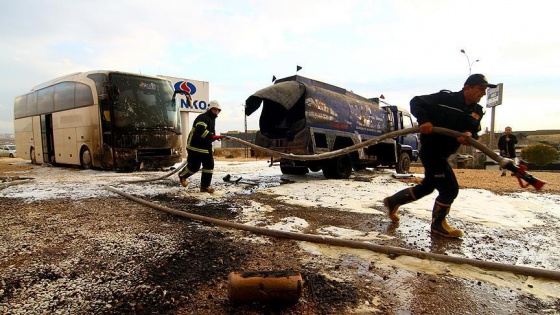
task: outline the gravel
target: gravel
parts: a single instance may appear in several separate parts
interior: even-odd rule
[[[364,258],[363,253],[333,249],[333,255],[313,254],[313,245],[284,239],[269,238],[188,220],[157,211],[111,194],[99,194],[86,198],[72,198],[72,188],[66,188],[68,196],[55,199],[11,198],[0,193],[1,210],[0,215],[0,314],[346,314],[350,313],[373,314],[503,314],[560,313],[559,299],[548,299],[527,293],[540,287],[529,279],[521,280],[518,290],[490,279],[491,273],[477,279],[453,276],[452,268],[434,273],[428,270],[413,271],[399,265],[399,257]],[[201,194],[184,194],[172,178],[160,185],[177,187],[175,194],[156,192],[144,198],[167,207],[224,220],[245,222],[243,210],[257,202],[277,211],[262,210],[262,225],[297,217],[308,221],[305,231],[320,231],[324,224],[374,232],[386,230],[382,243],[415,249],[427,240],[405,240],[390,228],[384,217],[373,221],[370,215],[350,212],[333,214],[333,209],[319,208],[308,209],[276,201],[271,196],[254,191],[231,192],[212,200]],[[295,270],[302,273],[306,286],[302,297],[295,305],[279,305],[257,302],[241,305],[230,304],[227,295],[227,279],[230,272],[253,270]],[[500,178],[497,171],[455,170],[461,186],[482,188],[505,194],[520,190],[512,179]],[[487,243],[495,247],[485,258],[508,256],[508,243],[523,242],[522,235],[512,234],[505,239],[488,237],[484,242],[465,240],[464,244],[446,240],[431,240],[432,249],[460,255],[464,246],[483,246]],[[0,178],[35,177],[42,168],[24,163],[6,163],[6,159],[0,159]],[[546,193],[558,194],[559,173],[537,173],[537,177],[547,180]],[[549,286],[560,295],[560,283],[550,281]],[[70,176],[65,184],[78,186],[83,184]],[[497,275],[505,282],[516,282],[515,277]],[[472,236],[488,232],[472,227]],[[150,184],[137,185],[137,190],[148,190]],[[76,169],[61,169],[67,174],[75,173]],[[412,184],[419,178],[402,180]],[[547,235],[536,231],[525,231],[539,235]]]

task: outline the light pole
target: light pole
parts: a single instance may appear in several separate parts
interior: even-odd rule
[[[243,108],[244,121],[245,141],[249,141],[247,131],[247,119],[246,108],[246,104],[241,104],[241,105]],[[245,158],[249,157],[249,147],[245,147],[245,151],[244,149],[245,154]]]
[[[469,70],[469,77],[471,74],[471,72],[473,64],[479,61],[478,59],[474,61],[471,63],[469,58],[464,49],[461,49],[461,53],[463,53],[467,59]]]

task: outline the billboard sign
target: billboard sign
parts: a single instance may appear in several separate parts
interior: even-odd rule
[[[496,88],[488,88],[487,93],[487,103],[486,107],[489,108],[497,106],[502,104],[503,87],[503,83],[499,83]]]
[[[181,90],[187,92],[191,95],[193,103],[192,106],[193,107],[189,106],[184,95],[177,95],[177,99],[180,104],[180,111],[191,112],[196,112],[200,113],[206,111],[209,103],[209,82],[193,80],[181,78],[159,75],[159,76],[164,78],[170,80],[175,90]]]

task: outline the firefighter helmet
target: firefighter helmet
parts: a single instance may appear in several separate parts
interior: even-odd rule
[[[216,108],[220,111],[222,110],[220,105],[218,101],[217,100],[214,100],[210,101],[207,111],[208,110],[209,112],[212,108]]]

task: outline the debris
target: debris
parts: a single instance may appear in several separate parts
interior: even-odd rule
[[[392,177],[397,179],[406,178],[414,178],[414,174],[410,174],[411,173],[407,174],[393,174]]]
[[[296,303],[302,295],[304,283],[301,274],[295,271],[258,271],[256,272],[231,272],[228,279],[228,297],[231,303],[245,303],[257,301],[271,303]]]
[[[244,180],[243,181],[242,177],[238,177],[234,178],[229,174],[228,174],[224,177],[223,178],[224,182],[226,182],[236,184],[240,183],[241,184],[255,185],[255,186],[259,184],[257,182]]]

